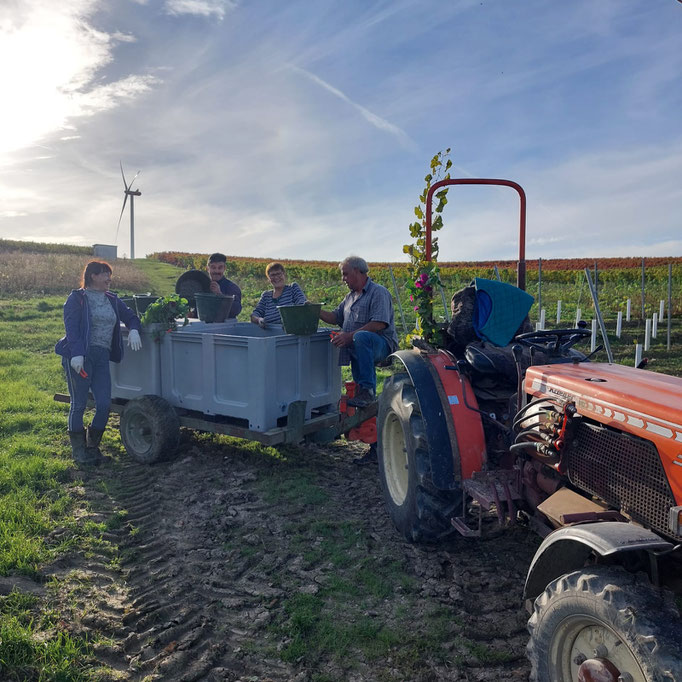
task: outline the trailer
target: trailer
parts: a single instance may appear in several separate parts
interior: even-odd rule
[[[141,330],[142,348],[139,352],[127,352],[120,363],[111,363],[112,393],[112,411],[121,415],[120,428],[122,441],[128,454],[138,462],[149,464],[172,457],[178,447],[180,427],[238,437],[269,445],[294,444],[306,440],[323,443],[348,433],[377,414],[376,403],[361,409],[346,407],[341,395],[342,383],[337,348],[330,343],[330,330],[322,328],[310,335],[287,334],[282,326],[272,325],[265,329],[252,324],[232,320],[222,323],[208,323],[192,319],[189,324],[166,333],[160,325],[149,325]],[[70,397],[65,394],[55,394],[55,401],[69,403]],[[128,337],[126,327],[121,327],[124,340]]]

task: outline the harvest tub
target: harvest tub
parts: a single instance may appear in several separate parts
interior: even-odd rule
[[[290,405],[295,402],[306,401],[304,420],[309,420],[314,412],[323,413],[336,410],[341,394],[341,372],[338,363],[338,350],[330,342],[328,330],[321,330],[309,336],[288,335],[278,325],[263,329],[253,324],[234,321],[213,324],[193,321],[174,332],[162,333],[159,341],[155,341],[150,330],[142,330],[142,351],[127,350],[120,364],[111,363],[112,398],[126,400],[145,395],[160,395],[172,406],[210,416],[223,416],[238,420],[250,430],[263,432],[285,424]]]

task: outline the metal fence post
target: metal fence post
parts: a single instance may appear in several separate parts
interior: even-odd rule
[[[670,328],[672,312],[673,302],[673,264],[668,262],[668,338],[666,347],[670,351]]]
[[[392,280],[397,303],[402,323],[403,330],[406,335],[407,333],[407,329],[402,307],[400,299],[396,281],[393,271],[392,267],[389,263],[389,270]]]
[[[646,259],[642,258],[641,267],[641,319],[644,320],[645,318],[645,260]]]

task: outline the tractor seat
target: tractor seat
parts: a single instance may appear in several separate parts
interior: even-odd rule
[[[511,346],[497,347],[482,342],[479,341],[468,344],[465,350],[465,357],[470,367],[477,373],[488,376],[490,375],[499,376],[515,385],[517,380],[517,372],[513,354],[511,350]]]

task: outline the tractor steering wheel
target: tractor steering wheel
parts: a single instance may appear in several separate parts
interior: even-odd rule
[[[591,330],[577,328],[575,329],[540,330],[519,334],[513,339],[528,347],[535,348],[547,353],[554,353],[567,350],[576,343],[585,338],[591,336]]]

